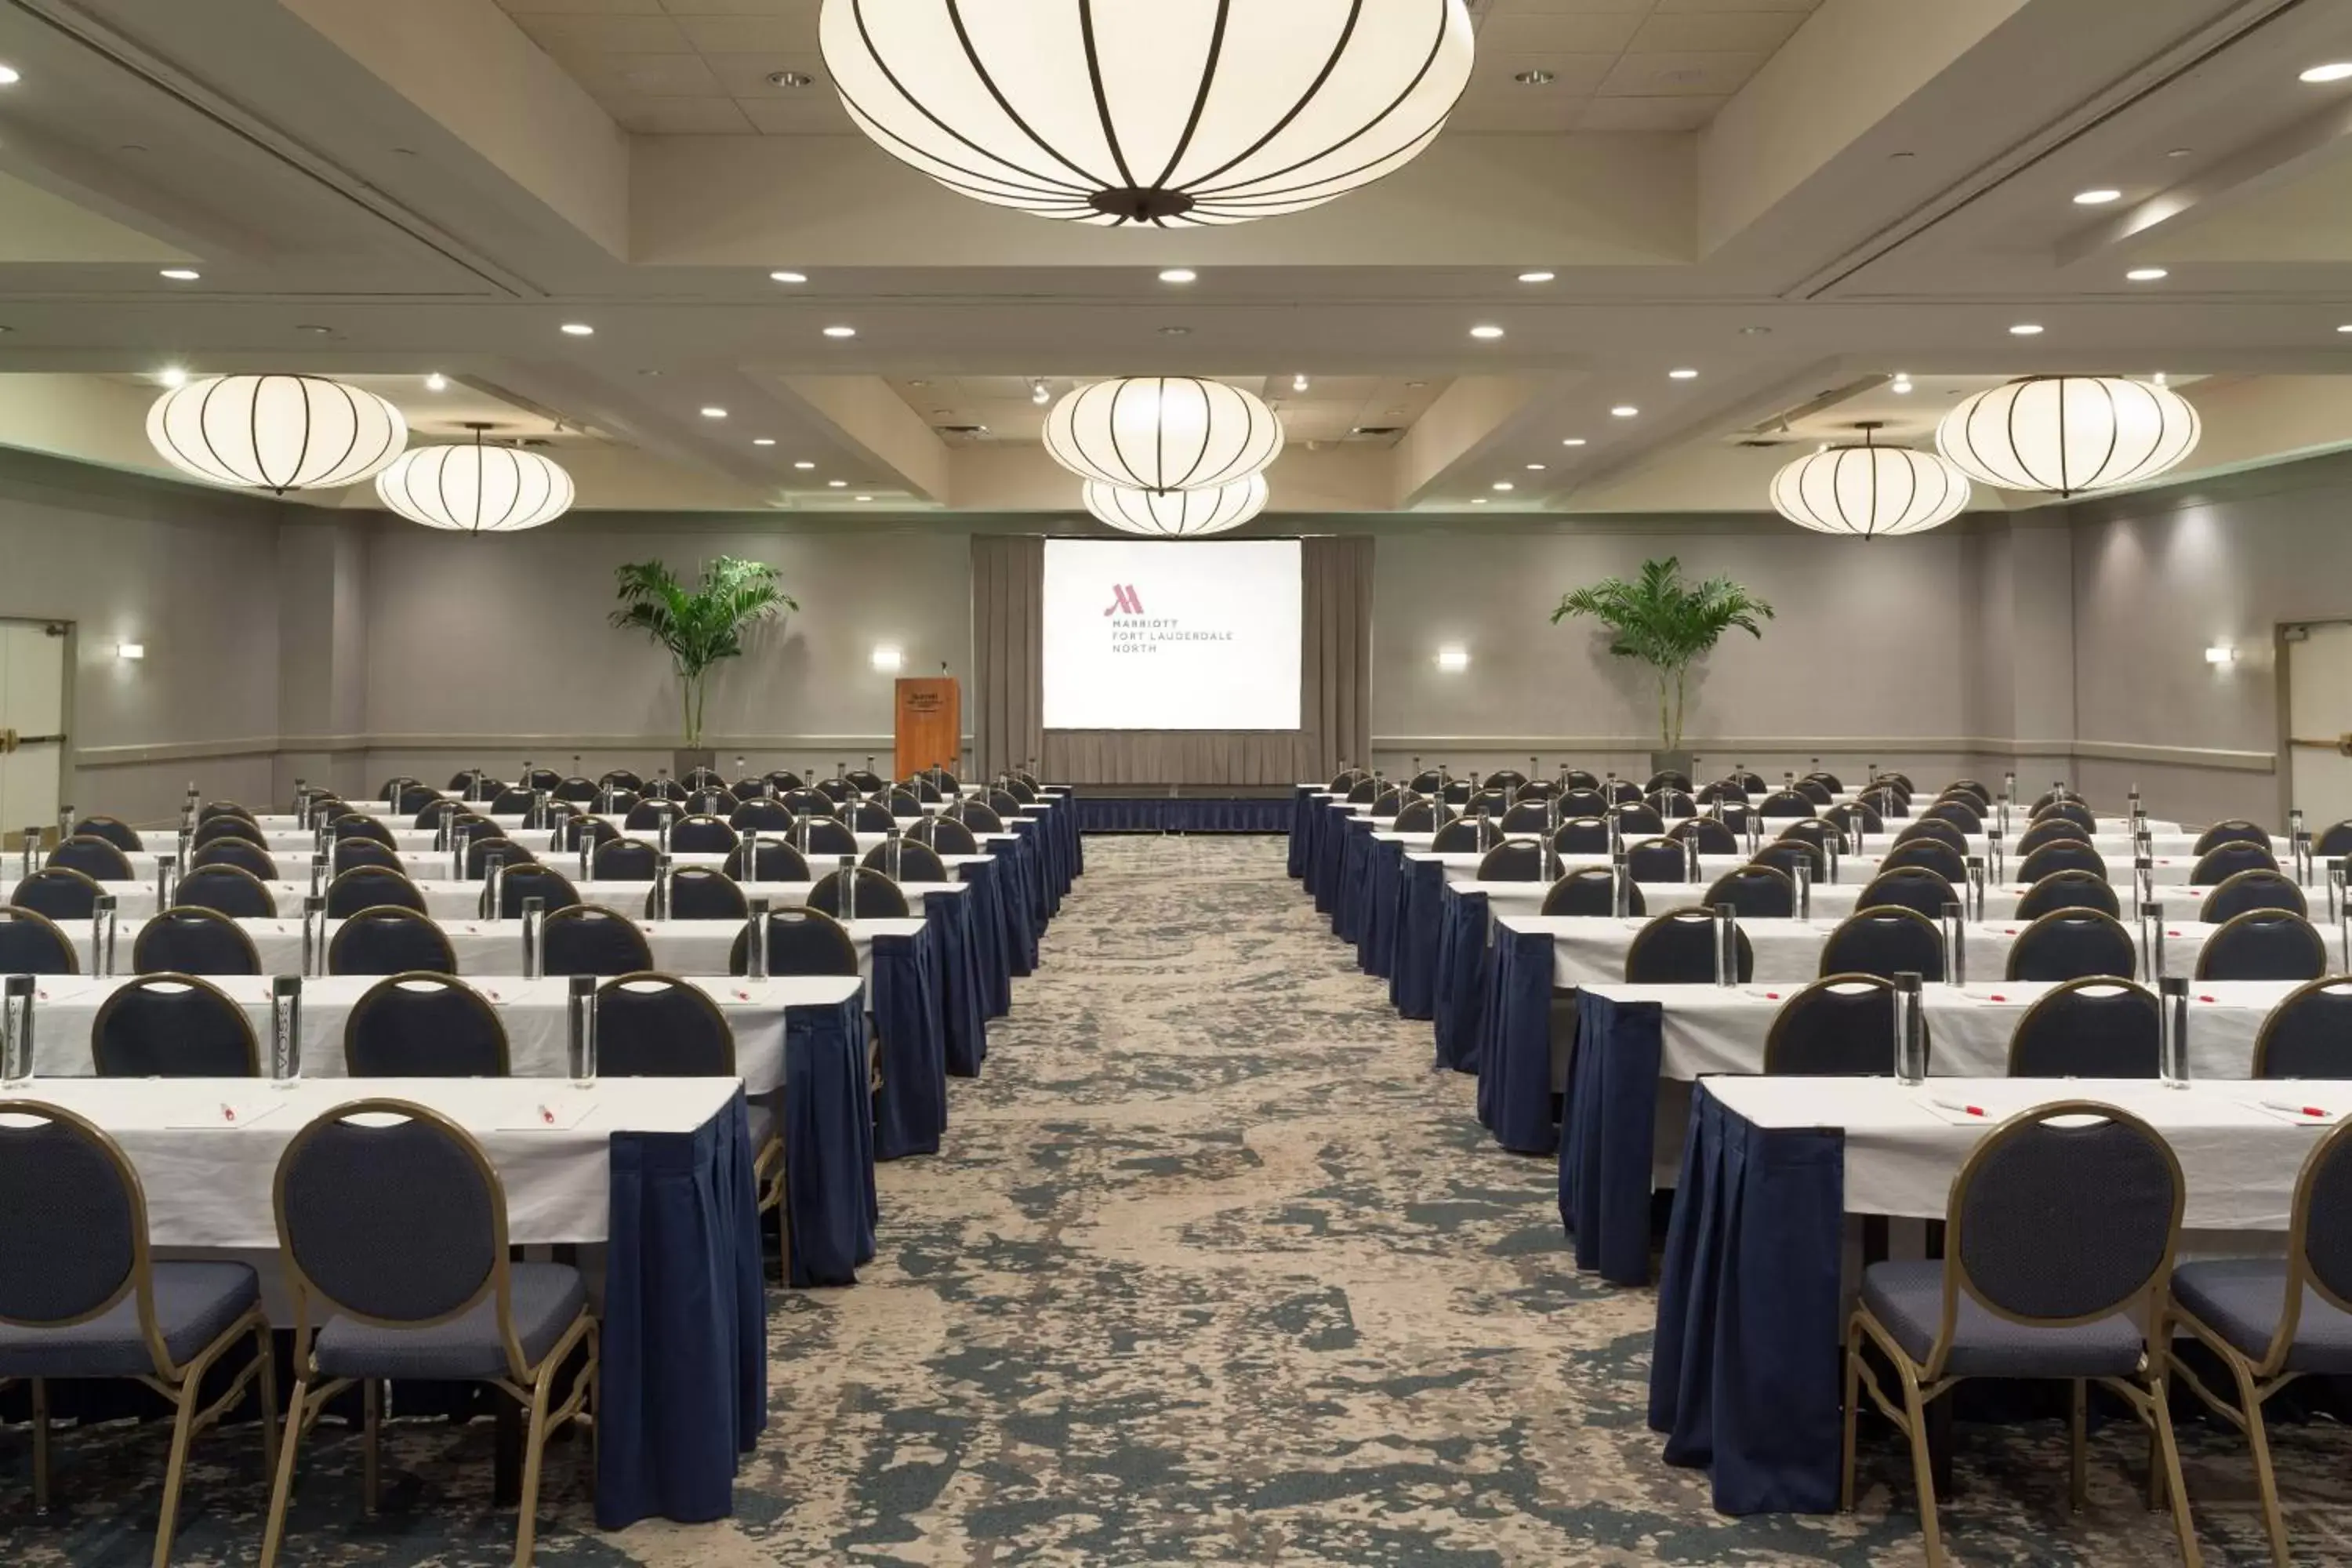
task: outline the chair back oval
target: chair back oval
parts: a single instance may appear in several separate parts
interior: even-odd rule
[[[2326,943],[2309,920],[2290,910],[2255,908],[2231,918],[2209,935],[2198,957],[2195,977],[2201,981],[2312,981],[2329,973]]]
[[[911,840],[928,845],[941,855],[971,855],[980,853],[978,840],[966,824],[940,815],[933,815],[908,828],[908,836]]]
[[[1547,801],[1539,800],[1518,800],[1501,815],[1500,827],[1507,834],[1543,834],[1551,820]]]
[[[614,1078],[656,1077],[731,1078],[737,1076],[735,1038],[723,1013],[705,992],[674,976],[643,970],[614,976],[598,988],[595,1001],[598,1073]]]
[[[408,878],[385,867],[358,866],[340,873],[327,885],[325,915],[330,919],[348,919],[367,909],[395,906],[423,915],[429,911],[422,890]]]
[[[1699,816],[1680,820],[1668,832],[1667,837],[1679,844],[1696,840],[1701,855],[1737,855],[1742,847],[1740,837],[1726,824],[1713,817]]]
[[[1516,769],[1505,768],[1489,773],[1483,780],[1482,788],[1513,793],[1528,783],[1527,775]]]
[[[177,904],[212,910],[232,918],[274,918],[278,912],[274,894],[258,878],[239,867],[215,864],[192,869],[178,883],[175,897]]]
[[[1941,799],[1918,815],[1918,821],[1937,821],[1948,824],[1966,834],[1978,834],[1983,831],[1984,813],[1973,796],[1964,795]]]
[[[1792,919],[1796,910],[1794,880],[1778,866],[1753,861],[1724,874],[1708,888],[1703,900],[1709,910],[1727,903],[1733,907],[1741,919]]]
[[[138,879],[127,855],[110,841],[93,836],[79,836],[67,838],[53,848],[47,863],[79,871],[100,882],[128,882]]]
[[[1798,868],[1803,867],[1817,885],[1826,873],[1826,857],[1820,847],[1801,838],[1778,840],[1763,845],[1751,858],[1751,864],[1773,868],[1780,872],[1792,888]]]
[[[690,789],[683,804],[688,815],[694,816],[715,816],[722,820],[742,803],[730,791],[716,786]]]
[[[813,816],[828,818],[838,814],[836,803],[823,792],[811,788],[795,788],[777,797],[779,803],[798,816]]]
[[[1833,803],[1834,792],[1818,780],[1808,777],[1792,781],[1788,787],[1810,801],[1816,810],[1825,808]]]
[[[1666,910],[1652,919],[1634,937],[1625,955],[1625,978],[1628,984],[1711,984],[1716,978],[1716,942],[1713,911],[1696,907]],[[1744,983],[1753,978],[1753,952],[1746,931],[1736,931],[1738,980]]]
[[[740,882],[770,883],[812,883],[814,876],[805,858],[790,844],[774,838],[748,838],[728,856],[722,868],[725,875]],[[949,824],[960,830],[961,825]]]
[[[2097,976],[2066,982],[2032,1005],[2011,1035],[2008,1076],[2018,1078],[2154,1078],[2158,1076],[2158,1003],[2155,994],[2122,976]]]
[[[2087,909],[2116,918],[2121,913],[2118,895],[2103,875],[2088,870],[2058,870],[2033,882],[2019,899],[2017,919],[2034,921],[2062,909]]]
[[[605,771],[597,780],[600,788],[612,788],[637,794],[645,789],[645,780],[632,770],[622,768]]]
[[[1483,853],[1500,837],[1500,829],[1486,818],[1462,816],[1455,817],[1438,827],[1433,835],[1431,848],[1434,853]]]
[[[2072,821],[2088,833],[2096,833],[2096,819],[2087,805],[2077,800],[2061,800],[2039,808],[2032,815],[2031,820],[2036,823],[2053,819]]]
[[[1675,769],[1664,769],[1654,772],[1643,787],[1645,795],[1669,789],[1687,793],[1694,788],[1690,775],[1685,771]]]
[[[803,775],[787,769],[779,769],[768,773],[764,777],[772,794],[780,795],[806,788],[806,783]],[[949,788],[958,787],[951,780]]]
[[[2021,857],[2028,856],[2054,842],[2074,842],[2088,847],[2092,844],[2089,831],[2080,824],[2066,818],[2048,818],[2031,825],[2017,840],[2016,850]]]
[[[749,902],[740,885],[720,868],[707,867],[686,867],[672,871],[669,892],[669,919],[684,921],[748,920]],[[649,890],[646,906],[647,917],[651,918],[655,894]]]
[[[898,885],[881,873],[860,866],[850,871],[836,870],[821,879],[811,890],[807,907],[828,915],[840,916],[845,882],[852,874],[856,878],[856,912],[858,919],[908,918],[910,906]]]
[[[96,901],[104,890],[97,879],[71,868],[47,865],[16,883],[9,900],[13,907],[31,910],[57,921],[89,920],[96,910]]]
[[[2271,1010],[2257,1033],[2250,1075],[2256,1079],[2352,1078],[2352,976],[2337,975],[2316,979],[2295,989]]]
[[[877,800],[869,800],[846,805],[843,817],[855,833],[886,834],[898,825],[898,820],[883,802]]]
[[[0,1187],[12,1200],[0,1206],[0,1322],[28,1328],[60,1328],[97,1319],[142,1289],[149,1236],[142,1187],[133,1168],[110,1136],[79,1115],[40,1100],[0,1098]],[[152,1320],[152,1305],[139,1304],[133,1326],[143,1327]]]
[[[269,852],[247,840],[225,837],[193,852],[190,860],[191,868],[213,865],[238,866],[264,881],[280,880],[280,871]]]
[[[472,839],[467,844],[465,858],[466,879],[479,880],[486,877],[488,865],[494,858],[499,860],[510,871],[520,866],[536,863],[536,857],[522,845],[501,836],[486,836]]]
[[[896,846],[897,866],[892,866],[893,846],[888,843],[878,845],[865,853],[860,864],[893,878],[896,882],[940,883],[953,881],[939,854],[926,845],[901,838]]]
[[[2029,808],[2029,817],[2038,818],[2053,806],[2061,805],[2083,805],[2085,798],[2074,790],[2061,786],[2038,795]],[[2086,828],[2092,824],[2084,823]]]
[[[2196,840],[2192,853],[2200,858],[2224,844],[2242,843],[2253,845],[2266,851],[2272,851],[2272,836],[2268,829],[2247,819],[2227,819],[2210,826]]]
[[[947,816],[964,824],[974,834],[1000,834],[1006,831],[1003,818],[992,808],[982,803],[967,799],[950,810]]]
[[[422,783],[412,781],[402,785],[396,795],[387,797],[384,803],[390,810],[404,815],[422,813],[432,808],[444,798],[438,792]]]
[[[858,848],[856,835],[845,823],[834,819],[803,816],[796,825],[791,840],[804,855],[828,857],[856,854]]]
[[[625,814],[621,826],[629,832],[649,832],[657,830],[664,819],[671,820],[674,829],[677,821],[686,816],[684,809],[677,802],[663,799],[647,798],[640,801]]]
[[[1600,816],[1580,816],[1564,819],[1552,835],[1551,843],[1556,851],[1564,855],[1607,854],[1611,846],[1611,836],[1608,823]]]
[[[646,840],[615,837],[597,845],[591,857],[591,877],[597,881],[651,882],[658,871],[659,852],[656,845]]]
[[[363,838],[379,844],[387,848],[396,849],[397,844],[391,829],[378,818],[355,813],[334,819],[331,829],[334,839]]]
[[[1875,809],[1862,802],[1856,801],[1832,805],[1820,814],[1823,819],[1838,825],[1851,834],[1878,835],[1885,831],[1884,818]]]
[[[1587,787],[1570,787],[1559,796],[1562,816],[1605,816],[1610,803],[1598,788]]]
[[[32,909],[0,907],[0,974],[22,973],[68,976],[79,973],[78,952],[72,941],[54,921]]]
[[[266,849],[267,838],[255,823],[243,815],[220,815],[201,822],[192,837],[192,844],[197,848],[224,837],[242,838]]]
[[[2045,844],[2025,856],[2016,868],[2019,879],[2030,884],[2060,871],[2084,870],[2104,879],[2109,876],[2109,868],[2103,856],[2088,843],[2077,840],[2060,840]]]
[[[1681,843],[1660,837],[1627,844],[1624,849],[1624,862],[1629,875],[1634,881],[1656,884],[1686,882],[1688,879],[1688,853]]]
[[[1933,870],[1955,885],[1964,882],[1968,875],[1965,858],[1949,845],[1933,837],[1925,837],[1896,845],[1880,861],[1881,872],[1906,867],[1922,867]]]
[[[2198,917],[2202,923],[2221,924],[2242,913],[2259,909],[2282,910],[2307,918],[2309,910],[2305,895],[2291,878],[2276,871],[2257,868],[2239,872],[2212,889],[2206,896]]]
[[[1793,789],[1781,789],[1768,795],[1758,807],[1759,815],[1766,818],[1802,818],[1813,816],[1818,810],[1818,804],[1806,795]]]
[[[1886,1076],[1894,1071],[1895,988],[1890,979],[1874,973],[1829,973],[1801,988],[1781,1005],[1767,1032],[1761,1069],[1768,1075],[1832,1076]]]
[[[203,826],[221,817],[229,817],[244,821],[250,826],[255,825],[254,814],[248,808],[238,803],[227,800],[216,800],[204,805],[198,811],[198,827],[200,832]]]
[[[1969,848],[1967,837],[1963,830],[1949,821],[1939,817],[1922,817],[1914,820],[1898,831],[1894,838],[1896,846],[1925,840],[1941,843],[1965,858]]]
[[[1941,927],[1916,910],[1899,905],[1863,909],[1839,924],[1825,941],[1820,963],[1820,974],[1866,973],[1890,980],[1898,973],[1915,973],[1927,981],[1942,981],[1945,970]]]
[[[250,937],[233,920],[208,908],[177,906],[162,910],[142,922],[131,946],[131,967],[135,973],[179,973],[204,975],[257,975],[262,972],[258,952]]]
[[[101,1004],[91,1026],[90,1042],[95,1072],[101,1078],[250,1078],[259,1076],[258,1047],[253,1026],[242,1008],[216,987],[198,977],[183,973],[142,975],[120,984]]]
[[[2314,839],[2314,853],[2317,858],[2327,858],[2352,856],[2352,819],[2346,819],[2323,829]]]
[[[453,947],[440,927],[421,910],[396,905],[378,905],[360,909],[342,920],[328,943],[327,973],[339,975],[386,976],[415,972],[456,974],[457,965]]]
[[[1665,829],[1664,817],[1648,804],[1637,802],[1619,805],[1617,817],[1621,837],[1630,838],[1639,836],[1662,835]]]
[[[2221,844],[2200,854],[2190,874],[2189,884],[2196,887],[2217,886],[2241,872],[2252,869],[2277,870],[2276,858],[2268,846],[2233,840]]]
[[[1990,812],[1994,797],[1990,788],[1979,781],[1964,778],[1954,781],[1946,787],[1945,798],[1953,798],[1964,793],[1975,800],[1979,806],[1980,816]]]
[[[622,831],[605,817],[581,816],[569,818],[558,825],[553,841],[559,850],[576,853],[583,839],[594,847],[622,838]]]
[[[490,908],[490,890],[486,883],[478,904],[478,918],[492,920],[510,920],[521,917],[525,900],[535,898],[542,900],[543,911],[550,912],[579,903],[581,899],[572,881],[551,868],[528,860],[520,865],[509,865],[501,878],[498,909]]]
[[[579,903],[549,916],[542,931],[544,967],[548,974],[619,975],[650,970],[652,964],[649,944],[643,931],[625,914],[604,906]]]
[[[1698,814],[1699,805],[1694,795],[1683,789],[1659,789],[1646,798],[1648,805],[1663,821],[1693,818]]]
[[[141,853],[145,847],[140,834],[129,825],[111,816],[94,815],[82,819],[72,827],[72,837],[92,837],[103,839],[127,854]]]
[[[523,816],[529,814],[538,804],[538,793],[529,789],[510,787],[499,793],[492,800],[488,812],[494,816]]]
[[[741,803],[728,816],[728,825],[740,833],[781,833],[790,831],[794,820],[793,814],[779,801],[766,798],[757,798]]]
[[[360,866],[383,867],[405,876],[407,871],[404,862],[395,850],[371,839],[352,838],[337,841],[333,847],[331,865],[336,875]],[[231,863],[245,864],[258,876],[260,871],[248,862],[241,859]],[[273,874],[268,879],[279,879]]]
[[[2057,907],[2032,919],[2013,942],[2005,966],[2005,979],[2014,983],[2058,983],[2134,973],[2138,953],[2132,934],[2115,916],[2096,908]]]
[[[1568,872],[1549,885],[1539,912],[1546,917],[1607,917],[1613,914],[1612,872],[1609,867],[1588,867]],[[1638,918],[1646,915],[1645,903],[1638,883],[1628,886],[1628,914]]]
[[[771,975],[856,977],[861,970],[855,941],[842,922],[821,910],[795,909],[771,911],[765,930]],[[747,963],[746,933],[739,934],[730,950],[729,973],[743,975]]]
[[[595,783],[580,774],[561,778],[552,787],[551,793],[555,799],[577,805],[587,805],[594,803],[601,792]]]
[[[1881,872],[1857,895],[1857,909],[1896,907],[1912,910],[1931,920],[1940,920],[1946,906],[1965,904],[1954,885],[1933,868],[1913,866]]]
[[[1543,879],[1546,856],[1545,847],[1538,839],[1531,838],[1508,839],[1485,853],[1475,871],[1476,879],[1482,881],[1538,881]]]
[[[505,1078],[509,1072],[507,1032],[495,1009],[477,990],[451,974],[415,970],[383,978],[361,996],[346,1016],[343,1036],[346,1071],[350,1077],[446,1078]]]

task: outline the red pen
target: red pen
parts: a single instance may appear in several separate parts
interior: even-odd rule
[[[235,1110],[233,1107],[224,1102],[220,1108],[225,1121],[234,1123],[236,1118]]]
[[[1953,1103],[1938,1100],[1932,1102],[1942,1109],[1980,1118],[1985,1118],[1988,1114],[1980,1106]]]
[[[2277,1102],[2263,1101],[2264,1107],[2282,1113],[2325,1120],[2331,1119],[2331,1113],[2324,1109],[2314,1106],[2293,1106]]]

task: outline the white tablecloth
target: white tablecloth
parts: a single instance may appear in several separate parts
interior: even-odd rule
[[[273,1183],[282,1152],[308,1121],[341,1104],[374,1097],[410,1100],[446,1114],[478,1139],[505,1187],[510,1241],[519,1245],[602,1243],[607,1237],[610,1137],[617,1131],[688,1132],[709,1121],[737,1090],[732,1079],[607,1079],[583,1090],[565,1081],[438,1079],[310,1079],[280,1090],[259,1079],[38,1079],[23,1098],[45,1100],[89,1118],[116,1140],[142,1180],[151,1240],[157,1248],[276,1249]]]
[[[482,906],[482,881],[416,880],[429,914],[437,921],[459,921],[476,917]],[[651,882],[572,882],[583,902],[600,904],[633,917],[642,914],[652,886]],[[145,919],[156,910],[155,889],[152,880],[143,883],[110,883],[101,885],[116,896],[121,920]],[[766,898],[774,909],[804,906],[813,883],[744,882],[740,884],[748,900]],[[900,883],[911,909],[919,913],[922,903],[929,898],[960,896],[968,883]],[[298,916],[310,888],[307,882],[265,882],[282,915]],[[86,951],[88,933],[84,922],[67,922],[69,935]],[[0,880],[0,903],[14,896],[16,882],[13,877]],[[981,857],[948,857],[950,871],[958,865]],[[551,867],[570,879],[571,866],[558,863]],[[690,863],[704,859],[715,864],[719,857],[682,858]],[[127,961],[128,936],[121,939]]]
[[[785,1008],[794,1005],[839,1005],[862,984],[845,976],[777,978],[763,982],[718,978],[688,979],[718,1004],[735,1035],[738,1071],[751,1094],[766,1093],[782,1084]],[[515,1078],[562,1078],[567,1074],[566,977],[534,980],[482,977],[471,983],[495,1007],[509,1037],[509,1070]],[[85,1078],[91,1075],[90,1031],[100,1006],[124,981],[45,975],[37,984],[35,1000],[35,1071],[42,1078]],[[351,1007],[378,980],[373,976],[328,976],[305,981],[302,1000],[301,1068],[304,1078],[341,1079],[344,1075],[342,1032]],[[242,1007],[256,1032],[264,1073],[268,1068],[272,980],[268,976],[221,976],[209,981]]]
[[[1813,891],[1816,910],[1853,912],[1855,894],[1882,873],[1877,856],[1864,859],[1842,857],[1835,882],[1816,882]],[[1701,855],[1699,882],[1643,882],[1646,901],[1661,908],[1661,899],[1692,903],[1714,879],[1751,861],[1747,856]],[[2194,908],[2212,889],[2189,884],[2196,862],[2189,859],[2165,859],[2151,866],[2158,900],[2171,907]],[[1499,884],[1478,881],[1476,874],[1483,857],[1477,854],[1407,850],[1406,858],[1439,862],[1447,882],[1491,889]],[[1987,913],[2013,913],[2016,901],[2032,884],[2012,882],[1988,887]],[[2109,880],[2128,910],[2131,868],[2127,863],[2109,863]],[[1607,856],[1572,855],[1559,858],[1565,871],[1610,865]],[[2325,882],[2305,888],[2306,899],[2315,911],[2324,911],[2327,897]],[[1539,907],[1545,883],[1516,883],[1520,894],[1532,897],[1531,908]],[[2017,862],[2012,858],[2007,864],[2013,873]]]
[[[1985,1079],[1932,1080],[1923,1088],[1906,1088],[1891,1079],[1754,1077],[1710,1079],[1706,1090],[1751,1123],[1769,1128],[1843,1128],[1844,1208],[1851,1213],[1939,1219],[1946,1215],[1951,1181],[1983,1135],[2011,1114],[2053,1100],[2084,1099],[2112,1104],[2148,1121],[2179,1158],[2186,1188],[2185,1228],[2200,1231],[2281,1231],[2286,1227],[2301,1163],[2331,1123],[2271,1110],[2263,1102],[2315,1106],[2340,1114],[2352,1104],[2352,1083],[2304,1080],[2287,1084],[2209,1083],[2175,1090],[2152,1080],[2024,1080]],[[1943,1109],[1950,1105],[1979,1107],[1981,1118]]]

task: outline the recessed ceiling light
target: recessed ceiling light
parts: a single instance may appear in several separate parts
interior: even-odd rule
[[[593,335],[594,331],[593,325],[578,322],[569,322],[561,324],[560,331],[564,334],[578,337]]]
[[[1190,284],[1197,279],[1196,270],[1185,268],[1171,268],[1160,270],[1158,274],[1158,280],[1171,284]]]
[[[1188,325],[1162,325],[1157,329],[1159,335],[1179,337],[1191,334],[1192,330]]]
[[[2307,83],[2330,83],[2352,78],[2352,62],[2329,62],[2309,68],[2299,73],[2299,80]]]
[[[1746,325],[1738,329],[1739,334],[1751,336],[1769,335],[1772,331],[1771,327],[1759,325]]]
[[[1482,497],[1472,498],[1471,504],[1475,505],[1481,505],[1487,504],[1487,498]]]
[[[1308,377],[1304,373],[1294,375],[1291,388],[1294,392],[1304,393],[1309,390],[1310,383]]]
[[[1496,492],[1506,492],[1512,491],[1516,486],[1510,481],[1495,481],[1491,488]]]
[[[875,498],[869,494],[860,494],[854,497],[855,500],[860,502],[871,502]]]
[[[2146,267],[2129,269],[2125,275],[2127,280],[2137,282],[2150,282],[2163,279],[2168,276],[2168,269],[2159,267]]]
[[[2035,323],[2017,323],[2007,329],[2011,335],[2023,336],[2042,335],[2044,330],[2042,325]]]
[[[1524,86],[1538,87],[1550,84],[1556,79],[1555,73],[1549,70],[1541,68],[1533,68],[1515,73],[1513,79],[1517,83]]]
[[[298,324],[296,328],[297,331],[310,335],[331,335],[332,329],[328,326],[320,324]]]
[[[726,419],[729,416],[729,411],[723,407],[707,405],[700,409],[701,416],[709,419]]]
[[[2183,158],[2192,155],[2193,149],[2187,147],[2176,147],[2168,151],[2166,154],[2167,158]]]
[[[156,374],[156,381],[164,387],[174,389],[185,385],[189,378],[186,370],[177,366],[166,366]]]
[[[752,440],[753,445],[759,447],[773,447],[776,443],[775,438],[768,437],[757,437]]]
[[[835,339],[847,339],[856,336],[856,329],[848,325],[830,325],[823,328],[823,335]]]
[[[1549,270],[1531,270],[1519,274],[1517,280],[1528,284],[1537,284],[1549,282],[1555,279],[1556,274]]]
[[[1525,468],[1529,471],[1546,471],[1547,465],[1540,463],[1528,463]]]
[[[428,374],[425,378],[425,386],[429,391],[437,393],[446,390],[447,384],[446,378],[437,372]]]
[[[1628,418],[1637,416],[1639,413],[1638,407],[1631,405],[1619,405],[1612,407],[1611,413],[1614,417]]]
[[[769,275],[772,280],[785,284],[803,284],[808,281],[806,275],[798,271],[787,270],[773,270]]]
[[[812,460],[796,460],[793,466],[796,470],[813,470],[817,465]]]
[[[1696,379],[1699,374],[1696,368],[1682,367],[1670,370],[1669,374],[1670,379],[1680,380],[1687,380]]]
[[[2122,193],[2116,188],[2099,187],[2078,192],[2072,199],[2075,205],[2106,205],[2121,199]]]
[[[845,489],[847,485],[847,481],[836,479],[827,481],[829,488],[839,489]]]
[[[2336,330],[2338,333],[2352,334],[2352,323],[2345,323],[2337,326]]]
[[[21,80],[21,73],[14,68],[5,65],[0,65],[0,86],[15,85]]]
[[[1427,382],[1421,380],[1408,380],[1404,384],[1409,389],[1419,389],[1425,388]]]
[[[1497,325],[1486,324],[1479,324],[1472,327],[1469,331],[1469,335],[1475,339],[1486,340],[1494,340],[1502,338],[1505,334],[1504,329]]]
[[[202,275],[197,270],[184,268],[168,268],[160,270],[159,276],[168,280],[186,282],[198,280]]]
[[[1587,438],[1571,437],[1562,439],[1561,446],[1570,447],[1580,447],[1588,444]]]
[[[1898,374],[1892,381],[1890,390],[1898,395],[1910,395],[1914,390],[1914,384],[1908,377]]]
[[[803,89],[814,85],[817,79],[814,75],[797,70],[785,69],[768,73],[766,79],[771,85],[789,89]]]

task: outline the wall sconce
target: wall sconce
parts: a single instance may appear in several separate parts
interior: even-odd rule
[[[1467,649],[1457,645],[1447,645],[1440,647],[1435,656],[1435,664],[1440,670],[1450,673],[1458,673],[1467,668],[1470,659]]]
[[[904,657],[902,649],[896,645],[876,645],[870,654],[871,668],[877,672],[896,674],[903,668]]]
[[[2239,656],[2238,651],[2232,645],[2216,644],[2206,648],[2204,654],[2206,661],[2211,666],[2224,667],[2235,662]]]
[[[134,661],[143,659],[146,651],[142,643],[125,641],[118,644],[117,651],[119,659]]]

